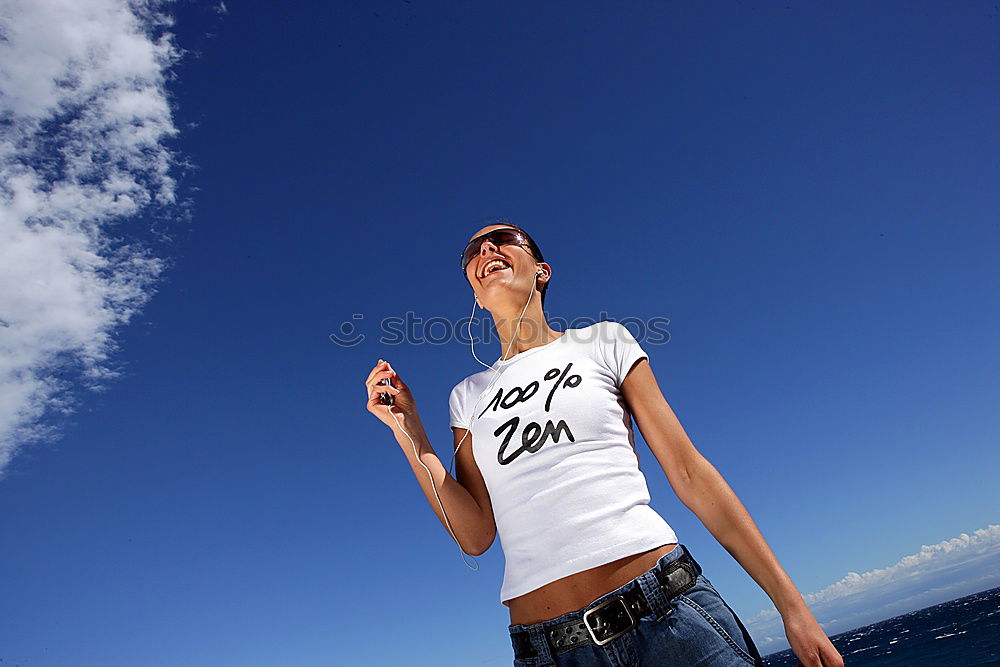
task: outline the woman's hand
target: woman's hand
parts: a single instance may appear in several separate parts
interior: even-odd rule
[[[417,414],[415,401],[407,385],[390,366],[387,361],[379,360],[378,364],[373,368],[365,382],[367,393],[367,409],[381,421],[395,431],[400,426],[405,427],[407,418],[417,422]],[[388,393],[394,398],[394,405],[390,406],[383,404],[380,397],[380,393]],[[393,386],[378,384],[385,378],[389,378]]]
[[[799,660],[799,665],[806,667],[844,667],[844,660],[807,607],[802,607],[799,611],[783,616],[785,634],[794,653]]]

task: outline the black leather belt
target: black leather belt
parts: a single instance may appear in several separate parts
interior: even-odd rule
[[[544,635],[554,655],[579,646],[590,644],[603,645],[633,629],[640,617],[647,615],[651,608],[640,586],[636,583],[633,588],[620,595],[613,596],[582,610],[582,617],[546,628]],[[678,594],[692,587],[702,568],[685,552],[679,558],[653,570],[667,599],[671,599]],[[537,652],[531,642],[528,631],[519,631],[511,634],[515,658],[525,659],[536,656]],[[672,613],[670,608],[666,614]]]

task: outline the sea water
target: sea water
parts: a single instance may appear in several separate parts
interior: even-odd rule
[[[880,666],[964,666],[1000,665],[1000,586],[885,620],[829,637],[844,659],[845,667]],[[764,656],[765,664],[769,667],[795,666],[798,661],[789,649]]]

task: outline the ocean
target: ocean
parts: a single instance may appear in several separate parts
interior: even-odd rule
[[[885,620],[829,637],[844,658],[845,667],[882,666],[961,666],[1000,665],[1000,586]],[[789,649],[763,656],[767,667],[795,666],[798,661]]]

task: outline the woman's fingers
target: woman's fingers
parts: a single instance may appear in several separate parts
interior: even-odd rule
[[[388,393],[394,395],[400,394],[402,390],[396,387],[389,385],[380,384],[376,384],[373,388],[373,394],[376,395],[382,393]]]
[[[385,393],[392,395],[398,395],[405,389],[405,385],[400,380],[396,383],[403,386],[393,386],[389,384],[382,384],[383,380],[397,378],[395,371],[391,370],[387,362],[379,359],[379,363],[373,368],[365,382],[368,395],[368,407],[371,409],[377,406],[383,405],[380,394]]]
[[[366,385],[373,383],[378,383],[381,379],[389,377],[399,381],[393,383],[402,388],[406,389],[406,383],[402,381],[396,373],[391,367],[387,361],[380,360],[379,364],[376,365],[370,373],[366,381]]]
[[[388,362],[384,362],[384,370],[378,372],[382,374],[378,377],[386,377],[390,378],[393,384],[398,388],[405,390],[408,388],[406,384],[391,366]]]
[[[833,667],[838,664],[832,656],[825,652],[818,646],[814,651],[808,653],[805,662],[800,657],[797,667]],[[840,667],[844,664],[841,657],[839,664]],[[840,657],[838,652],[837,657]]]
[[[371,412],[375,413],[377,411],[384,412],[392,410],[389,405],[382,403],[380,393],[390,393],[392,396],[399,392],[393,388],[385,387],[371,389],[367,403],[367,409]]]
[[[841,654],[830,643],[830,649],[824,646],[821,650],[822,652],[823,667],[844,667],[845,662]]]
[[[382,376],[377,376],[367,385],[368,389],[369,398],[379,399],[378,394],[383,393],[398,394],[402,391],[400,388],[387,384],[380,384],[383,377],[391,377],[387,375]]]
[[[385,421],[383,417],[386,412],[398,412],[400,405],[394,410],[388,405],[383,403],[380,395],[386,393],[394,397],[404,394],[403,403],[412,407],[412,398],[406,383],[402,380],[385,360],[379,360],[366,379],[365,384],[368,394],[367,409]],[[390,384],[379,384],[388,378]]]
[[[367,378],[365,382],[366,385],[370,383],[374,375],[379,371],[384,370],[388,368],[388,362],[383,360],[379,360],[379,362],[375,365]]]
[[[374,386],[378,385],[384,378],[391,378],[395,375],[393,371],[384,369],[383,370],[373,371],[369,376],[365,383],[369,390]]]
[[[390,377],[392,384],[398,388],[404,390],[409,389],[407,385],[397,373],[389,366]]]

